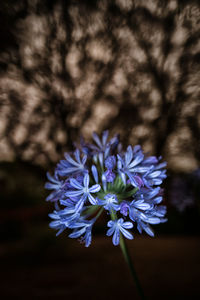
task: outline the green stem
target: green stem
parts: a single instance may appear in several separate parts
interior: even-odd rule
[[[135,269],[133,265],[133,263],[130,256],[124,239],[121,233],[120,236],[120,245],[124,258],[128,265],[133,278],[135,282],[135,284],[138,290],[139,296],[140,294],[141,299],[145,300],[146,299],[144,295],[144,293],[139,280]]]
[[[138,190],[138,188],[133,188],[133,189],[127,192],[123,193],[122,193],[121,197],[126,198],[134,195]]]
[[[87,207],[83,213],[85,215],[90,215],[94,213],[98,210],[99,206],[97,205],[89,205],[91,206],[87,206]]]
[[[104,207],[102,207],[98,212],[96,216],[95,217],[96,221],[102,213],[104,209]]]
[[[125,241],[121,233],[120,235],[120,245],[124,258],[128,265],[132,276],[135,282],[135,284],[138,290],[138,292],[142,300],[144,300],[146,299],[144,295],[144,293],[139,280],[135,269],[133,265],[133,263],[129,254],[128,249],[126,245]],[[110,214],[112,220],[116,220],[117,217],[116,212],[115,212],[112,210],[111,209]]]

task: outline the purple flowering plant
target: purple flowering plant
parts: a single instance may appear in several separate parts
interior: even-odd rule
[[[73,230],[69,235],[70,238],[79,238],[87,247],[91,244],[92,238],[92,232],[95,222],[104,211],[108,217],[106,236],[112,237],[113,246],[120,245],[123,253],[139,288],[140,289],[138,280],[132,266],[123,237],[130,240],[134,238],[131,231],[134,225],[141,234],[144,230],[149,236],[155,236],[151,225],[165,222],[166,207],[160,204],[162,201],[162,190],[160,186],[166,177],[166,162],[161,162],[161,157],[149,156],[145,155],[139,144],[133,147],[130,145],[124,151],[117,135],[108,140],[108,131],[104,131],[101,138],[95,133],[93,133],[94,144],[86,143],[83,139],[72,154],[65,153],[65,159],[60,161],[56,166],[54,175],[47,174],[49,182],[45,183],[45,189],[53,190],[46,200],[54,202],[55,206],[54,212],[48,215],[51,217],[50,227],[57,230],[57,236],[67,228]]]

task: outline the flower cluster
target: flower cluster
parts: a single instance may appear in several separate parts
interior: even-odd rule
[[[160,162],[161,157],[157,158],[154,156],[146,156],[139,145],[134,147],[130,146],[123,152],[122,146],[119,142],[119,137],[115,135],[112,139],[108,140],[108,131],[104,131],[101,140],[96,133],[93,133],[94,144],[88,144],[82,139],[80,144],[72,154],[65,153],[65,159],[60,161],[56,167],[54,176],[47,174],[49,182],[44,185],[47,189],[52,190],[51,194],[47,197],[47,201],[55,202],[55,210],[49,216],[53,219],[50,224],[50,227],[58,230],[57,235],[64,231],[67,228],[72,229],[72,233],[68,236],[72,238],[80,238],[87,248],[91,244],[92,235],[91,231],[95,222],[104,210],[110,218],[107,224],[107,236],[112,236],[112,241],[114,245],[118,245],[120,241],[120,236],[124,236],[128,239],[133,239],[133,235],[130,231],[135,224],[140,234],[143,230],[151,236],[155,236],[150,224],[158,224],[165,221],[166,207],[162,205],[158,205],[162,202],[162,190],[159,186],[166,177],[165,162]]]

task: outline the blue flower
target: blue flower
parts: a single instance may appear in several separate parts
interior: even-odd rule
[[[102,140],[100,140],[99,136],[95,133],[93,133],[93,138],[96,144],[97,145],[91,145],[91,148],[97,152],[105,152],[105,156],[106,158],[108,153],[110,149],[110,148],[114,146],[115,148],[118,144],[118,136],[113,137],[108,143],[107,139],[108,141],[108,130],[107,130],[103,132],[102,136]]]
[[[151,207],[152,206],[148,203],[143,200],[145,199],[135,200],[135,199],[130,203],[130,207],[133,207],[137,209],[144,210],[149,210]]]
[[[162,170],[160,169],[166,166],[166,163],[164,163],[157,166],[151,166],[147,172],[142,176],[142,180],[143,180],[145,186],[149,188],[150,188],[154,185],[158,185],[162,184],[164,178],[165,179],[167,177],[166,172],[166,170]]]
[[[163,192],[160,187],[155,187],[157,188],[150,188],[152,189],[145,188],[141,188],[135,195],[135,199],[140,200],[138,199],[143,199],[148,203],[153,204],[157,204],[161,203],[163,198],[162,196],[162,192]]]
[[[150,228],[151,227],[147,226],[149,224],[158,224],[166,221],[166,219],[163,219],[158,216],[157,212],[157,208],[153,206],[149,209],[142,208],[142,202],[141,205],[137,205],[134,201],[129,205],[129,216],[132,221],[137,223],[139,227],[141,223],[142,224],[147,224],[145,225]],[[145,203],[144,206],[146,205]]]
[[[77,173],[83,173],[86,171],[85,164],[87,159],[87,155],[84,155],[81,161],[80,152],[77,148],[76,151],[74,153],[75,159],[74,159],[67,153],[65,153],[65,160],[61,160],[59,164],[57,166],[57,171],[60,176],[66,176],[70,174]]]
[[[93,140],[95,141],[96,145],[92,145],[90,146],[91,148],[94,152],[93,160],[96,162],[97,162],[97,157],[102,167],[103,165],[103,161],[109,154],[111,150],[115,148],[118,144],[118,136],[113,137],[108,143],[107,139],[108,141],[108,130],[107,130],[103,132],[102,136],[102,140],[100,140],[99,136],[95,133],[93,133]]]
[[[107,144],[108,134],[108,130],[106,130],[105,132],[104,130],[102,137],[102,142],[100,139],[98,135],[94,132],[92,136],[93,136],[93,140],[95,141],[96,145],[97,146],[93,145],[90,147],[93,147],[91,148],[97,151],[98,152],[104,152],[109,146],[108,142]]]
[[[99,199],[98,202],[99,205],[103,205],[103,207],[107,210],[112,211],[110,210],[118,211],[120,208],[120,206],[116,195],[112,194],[108,194],[104,196],[104,200]]]
[[[52,214],[48,214],[51,218],[50,227],[58,230],[57,235],[67,228],[73,230],[69,237],[74,238],[80,238],[85,244],[87,248],[90,245],[92,237],[92,226],[103,212],[111,216],[112,221],[108,222],[107,236],[112,236],[113,245],[118,245],[120,241],[120,237],[124,236],[129,239],[133,239],[133,235],[127,230],[132,228],[134,223],[141,234],[144,231],[151,236],[155,235],[150,225],[166,222],[166,206],[160,205],[163,199],[162,195],[163,191],[160,186],[166,177],[166,162],[161,162],[161,157],[150,156],[146,156],[138,144],[134,147],[130,146],[124,151],[117,135],[108,140],[108,131],[104,131],[101,138],[95,133],[93,134],[94,144],[86,143],[82,138],[81,145],[74,144],[77,148],[72,155],[65,153],[65,159],[60,161],[57,165],[54,176],[52,176],[47,173],[48,181],[45,185],[46,189],[53,190],[46,200],[54,201],[55,208]]]
[[[160,218],[161,218],[160,221],[161,223],[166,221],[166,219],[163,219],[166,214],[166,206],[162,205],[158,206],[155,206],[154,209],[154,216],[156,216]]]
[[[128,239],[133,239],[133,235],[126,229],[130,229],[133,228],[133,224],[130,222],[124,222],[124,221],[121,217],[120,219],[112,221],[109,221],[107,224],[108,227],[110,227],[107,232],[107,236],[109,236],[113,235],[112,241],[115,246],[119,244],[120,240],[120,232]]]
[[[143,161],[144,157],[144,155],[141,150],[137,151],[130,146],[128,146],[127,150],[124,155],[124,157],[119,156],[121,155],[116,156],[118,157],[118,163],[117,161],[118,167],[118,171],[125,185],[126,183],[126,175],[127,175],[132,185],[136,187],[138,187],[141,185],[138,183],[138,179],[135,177],[139,177],[137,173],[141,173],[145,172],[150,168],[148,167],[140,167],[139,164]]]
[[[80,136],[80,148],[82,152],[88,156],[91,156],[91,153],[90,144],[86,143],[83,137],[81,136]],[[75,145],[76,146],[78,146],[79,148],[79,145],[76,145],[76,142]]]
[[[94,221],[93,220],[89,221],[85,220],[80,220],[80,221],[72,223],[68,226],[70,227],[68,228],[75,229],[69,236],[71,238],[76,238],[81,237],[81,242],[84,242],[86,247],[88,247],[91,243],[92,237],[91,232]]]
[[[49,214],[49,218],[50,217],[55,221],[50,222],[49,226],[54,229],[55,229],[59,230],[56,235],[57,236],[61,233],[68,227],[71,222],[79,218],[80,217],[80,213],[79,213],[74,209],[73,205],[72,205],[60,210],[55,210],[53,213]],[[61,200],[61,204],[66,204],[66,202],[62,201]]]
[[[146,223],[142,222],[144,221],[139,220],[137,223],[137,229],[141,235],[143,229],[149,236],[155,237],[154,236],[154,232],[150,225]]]
[[[89,176],[87,172],[84,176],[83,183],[83,185],[82,185],[75,179],[70,179],[70,185],[76,190],[71,190],[66,192],[65,195],[68,197],[79,197],[81,196],[80,200],[77,202],[76,207],[77,211],[79,211],[81,210],[83,206],[85,201],[88,199],[89,201],[92,205],[96,205],[97,204],[97,200],[90,194],[93,193],[98,193],[96,192],[100,191],[101,187],[99,184],[96,184],[90,187],[89,186]]]
[[[58,176],[57,172],[55,172],[54,176],[51,176],[47,171],[47,177],[49,180],[50,181],[45,184],[45,188],[49,190],[53,190],[53,192],[45,199],[48,201],[57,201],[61,198],[62,198],[63,193],[65,186],[65,182],[64,180],[60,180]]]

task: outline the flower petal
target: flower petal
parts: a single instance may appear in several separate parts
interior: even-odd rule
[[[107,130],[103,132],[102,137],[102,143],[104,147],[106,144],[109,132],[108,130]]]
[[[108,221],[107,225],[108,227],[112,227],[115,223],[115,222],[111,220],[109,221]]]
[[[75,179],[74,178],[70,179],[70,185],[76,189],[81,190],[83,190],[83,186]]]
[[[128,222],[124,222],[123,225],[124,228],[129,229],[133,228],[133,224],[131,222],[127,221]]]
[[[112,241],[115,246],[117,246],[119,244],[120,238],[120,233],[119,228],[116,227],[116,228],[113,235]]]
[[[78,167],[81,165],[73,159],[71,157],[68,153],[65,153],[65,157],[68,162],[74,166]]]
[[[76,159],[79,164],[81,164],[80,155],[80,150],[78,149],[76,149],[74,153]]]
[[[126,238],[131,240],[132,238],[133,240],[133,235],[128,231],[122,227],[120,227],[120,230],[122,233]]]
[[[75,207],[76,211],[79,212],[82,208],[84,204],[85,200],[85,199],[84,195],[78,202]]]
[[[102,148],[102,145],[100,140],[97,134],[94,132],[93,134],[93,138],[96,143],[99,147],[100,148]]]
[[[98,183],[98,173],[97,169],[95,165],[92,165],[91,169],[92,171],[93,176],[96,183]]]
[[[111,236],[114,232],[115,229],[116,228],[112,227],[109,229],[108,230],[106,234],[107,236]]]
[[[83,191],[77,190],[75,191],[68,191],[64,194],[68,197],[74,197],[79,196],[83,194]]]
[[[84,234],[86,229],[85,228],[86,227],[81,228],[80,230],[76,230],[67,236],[69,236],[71,238],[77,238]]]
[[[129,145],[125,154],[125,157],[126,165],[129,165],[133,157],[132,147]]]
[[[137,156],[136,157],[129,166],[129,168],[132,168],[137,165],[143,160],[144,156],[145,155],[141,154]]]
[[[90,174],[86,173],[83,180],[84,187],[88,188],[89,184],[89,175]]]
[[[99,184],[96,184],[94,185],[89,188],[89,192],[91,193],[95,193],[100,191],[101,187]]]
[[[91,204],[96,205],[97,205],[97,201],[89,192],[88,197],[88,198]]]
[[[85,164],[87,160],[87,155],[84,155],[82,161],[82,165],[86,165]]]

